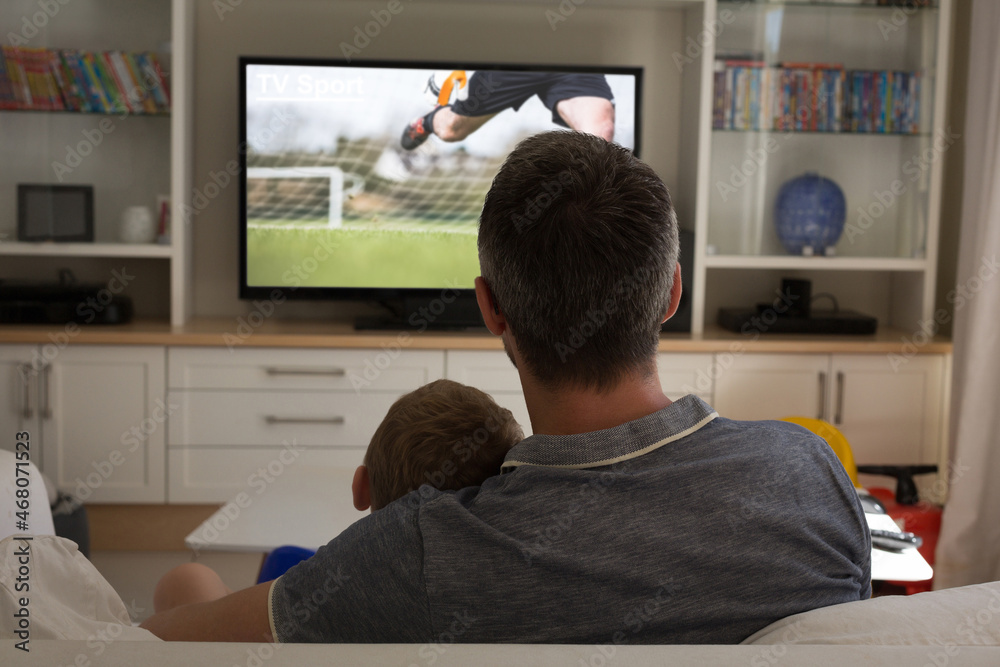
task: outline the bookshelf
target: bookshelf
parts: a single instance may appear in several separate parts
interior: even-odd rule
[[[71,3],[51,3],[48,9],[28,0],[11,0],[0,5],[0,24],[5,34],[0,94],[0,278],[54,281],[58,269],[70,266],[81,282],[102,283],[124,262],[148,280],[140,287],[139,314],[148,305],[156,309],[152,316],[182,325],[190,315],[190,236],[180,213],[191,192],[192,116],[189,90],[193,60],[193,0],[76,0]],[[91,243],[17,242],[17,183],[85,184],[94,186],[95,240]],[[148,206],[156,220],[161,200],[170,201],[170,237],[167,243],[126,244],[118,240],[122,211],[131,206]]]
[[[813,291],[833,292],[843,307],[876,316],[880,325],[911,331],[933,314],[940,216],[942,155],[953,142],[945,124],[951,0],[923,3],[806,2],[798,0],[751,2],[720,0],[706,3],[706,22],[722,26],[706,49],[708,62],[702,62],[699,156],[706,159],[700,166],[696,229],[694,327],[697,333],[713,326],[718,307],[747,307],[772,300],[782,276],[813,280]],[[790,254],[775,228],[775,207],[783,185],[810,172],[836,182],[845,199],[844,231],[832,250],[812,256]]]
[[[838,293],[842,306],[877,316],[881,325],[910,330],[933,312],[943,159],[936,152],[914,185],[852,245],[843,240],[832,258],[787,255],[774,233],[771,206],[780,184],[812,166],[839,183],[847,196],[848,224],[859,206],[871,206],[885,174],[899,174],[909,159],[933,150],[947,129],[945,120],[952,0],[917,9],[843,2],[688,0],[591,0],[553,28],[545,12],[556,11],[547,0],[481,0],[474,3],[440,0],[409,9],[401,26],[372,44],[365,58],[522,60],[640,65],[646,69],[643,156],[668,181],[683,227],[696,232],[692,302],[695,335],[713,327],[718,307],[745,306],[770,299],[782,276],[814,279],[814,290]],[[233,157],[234,71],[236,56],[242,53],[331,56],[331,48],[368,16],[363,3],[288,3],[272,0],[243,5],[221,18],[213,4],[185,0],[76,0],[66,3],[30,43],[32,47],[89,51],[158,52],[171,72],[171,115],[130,115],[73,177],[78,182],[94,184],[97,201],[96,244],[14,244],[16,182],[52,182],[51,161],[65,155],[66,147],[110,114],[0,110],[0,279],[37,272],[44,263],[50,279],[59,265],[38,258],[82,259],[98,278],[123,257],[154,268],[155,290],[169,306],[169,321],[180,326],[193,315],[194,237],[199,241],[200,314],[244,311],[229,285],[236,271],[231,220],[236,210],[237,193],[228,191],[188,225],[182,212],[197,184]],[[925,76],[921,101],[922,126],[911,134],[713,129],[715,65],[719,51],[759,53],[770,66],[786,62],[839,64],[847,71],[919,72]],[[172,202],[172,236],[170,246],[127,246],[116,242],[120,211],[134,204],[154,205],[158,194],[169,194]],[[772,140],[780,145],[762,170],[724,202],[717,184],[727,182],[741,157]],[[8,31],[39,10],[36,0],[0,2],[0,24]],[[454,34],[471,35],[496,29],[531,34],[527,48],[515,48],[502,38],[453,42]],[[199,54],[199,159],[194,154],[194,52]],[[294,303],[289,310],[306,319],[316,310]],[[349,310],[338,304],[325,311],[336,320]]]

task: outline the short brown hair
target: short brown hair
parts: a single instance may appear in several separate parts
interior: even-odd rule
[[[512,446],[523,439],[523,432],[510,411],[497,405],[489,395],[475,388],[449,380],[437,380],[400,397],[390,408],[372,438],[364,459],[369,474],[372,507],[377,510],[426,483],[442,490],[454,490],[479,485],[488,477],[498,474],[505,456]]]
[[[569,385],[609,390],[631,373],[653,374],[661,321],[668,308],[678,253],[678,226],[667,188],[655,172],[626,149],[596,136],[579,132],[558,131],[534,135],[519,143],[502,166],[486,197],[479,224],[478,246],[482,274],[516,341],[522,360],[535,377],[549,388]]]

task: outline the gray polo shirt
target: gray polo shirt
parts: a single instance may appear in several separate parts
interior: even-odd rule
[[[571,436],[532,435],[511,449],[502,474],[459,492],[441,492],[427,485],[356,523],[276,581],[271,588],[269,613],[274,636],[282,642],[426,643],[427,650],[453,642],[494,643],[569,643],[615,645],[629,643],[736,643],[774,621],[810,609],[866,598],[870,595],[870,537],[862,509],[848,476],[826,442],[797,425],[781,422],[741,422],[720,418],[709,405],[690,395],[657,412],[610,429]]]

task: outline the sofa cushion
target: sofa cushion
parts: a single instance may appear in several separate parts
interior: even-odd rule
[[[742,644],[866,644],[889,645],[934,645],[942,647],[975,646],[1000,646],[1000,581],[905,596],[887,596],[825,607],[794,615],[770,624],[744,640]]]

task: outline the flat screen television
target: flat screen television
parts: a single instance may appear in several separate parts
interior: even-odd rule
[[[391,316],[358,324],[363,326],[460,328],[483,325],[474,301],[474,279],[479,273],[476,239],[478,220],[484,197],[505,157],[522,138],[541,132],[568,127],[557,103],[568,96],[612,99],[613,140],[639,154],[642,68],[631,67],[366,61],[241,57],[240,62],[240,246],[240,298],[269,299],[277,288],[285,298],[371,301],[385,306]],[[409,126],[439,106],[448,105],[466,126],[451,137],[445,132],[433,133],[418,145],[402,136]]]

